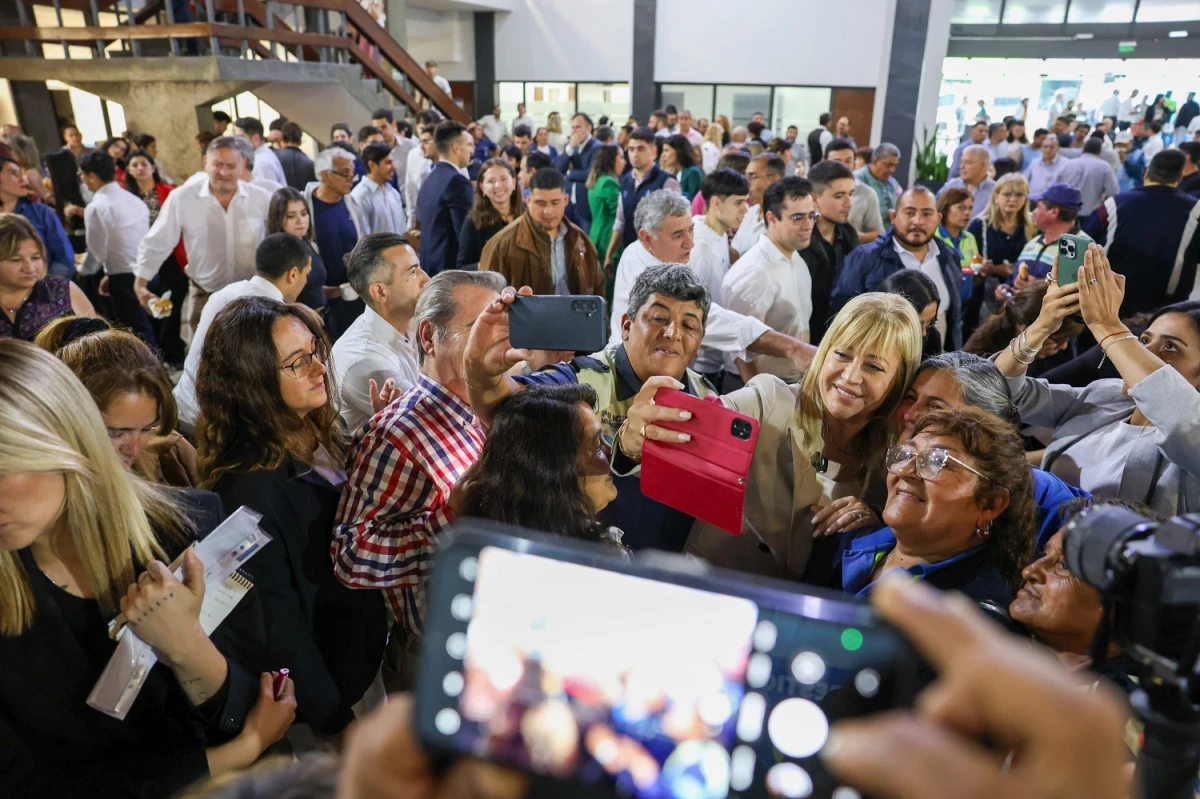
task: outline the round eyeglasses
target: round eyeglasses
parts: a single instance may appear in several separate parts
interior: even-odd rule
[[[932,481],[938,477],[947,464],[952,462],[985,480],[992,482],[988,477],[978,470],[950,454],[944,447],[933,447],[924,451],[919,451],[909,443],[891,446],[886,454],[885,465],[889,473],[900,475],[910,462],[914,463],[914,472],[922,479]]]

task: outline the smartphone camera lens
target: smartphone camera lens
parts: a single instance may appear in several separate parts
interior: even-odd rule
[[[1060,253],[1066,258],[1076,258],[1076,250],[1075,241],[1068,239],[1062,239],[1060,242]]]
[[[734,419],[731,425],[731,432],[734,437],[743,440],[749,440],[752,432],[752,427],[748,421],[741,419]]]
[[[572,301],[571,307],[573,312],[579,312],[583,310],[583,302],[579,300]]]

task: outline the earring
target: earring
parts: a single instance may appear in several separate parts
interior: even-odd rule
[[[982,540],[986,541],[990,535],[992,522],[989,521],[981,525],[977,525],[973,533]]]

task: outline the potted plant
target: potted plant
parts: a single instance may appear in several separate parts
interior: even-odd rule
[[[946,154],[939,150],[937,146],[936,136],[931,136],[925,127],[923,142],[916,155],[917,176],[915,184],[924,186],[934,193],[938,192],[948,179],[949,168]]]

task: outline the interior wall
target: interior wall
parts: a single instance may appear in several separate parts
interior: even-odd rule
[[[496,13],[496,81],[548,80],[571,82],[626,82],[632,79],[633,44],[633,0],[518,0],[510,13]]]
[[[439,74],[451,81],[473,81],[475,76],[474,12],[441,11],[409,6],[406,13],[406,24],[407,50],[421,64],[431,59],[438,63]]]
[[[891,39],[887,34],[890,0],[747,0],[721,14],[696,5],[695,0],[658,0],[655,52],[655,80],[660,82],[868,87],[881,87],[880,48],[885,69]]]

